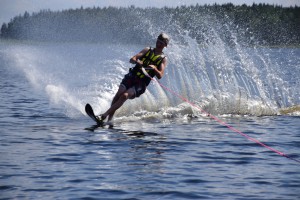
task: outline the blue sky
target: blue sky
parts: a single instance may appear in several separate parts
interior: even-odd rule
[[[213,3],[222,4],[226,3],[241,4],[246,4],[251,5],[254,3],[264,3],[273,5],[281,5],[285,7],[294,6],[300,6],[300,0],[0,0],[0,25],[5,22],[7,23],[14,17],[27,11],[31,14],[33,12],[37,12],[43,9],[49,9],[54,11],[59,10],[63,10],[72,8],[89,7],[97,6],[102,7],[106,6],[127,7],[134,4],[137,7],[165,7],[163,6],[173,7],[185,5],[194,5],[198,3],[199,5],[208,4],[215,4]]]

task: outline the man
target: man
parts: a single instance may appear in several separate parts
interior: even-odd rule
[[[163,78],[165,68],[167,64],[167,57],[164,55],[163,50],[168,44],[170,39],[168,35],[162,32],[158,37],[156,42],[156,46],[153,50],[150,46],[145,48],[137,54],[130,59],[130,63],[135,64],[134,68],[130,70],[128,74],[126,74],[122,81],[116,94],[113,99],[111,106],[106,112],[96,117],[102,123],[108,116],[108,121],[112,120],[115,111],[121,107],[127,99],[133,99],[139,96],[144,93],[152,78],[155,76],[159,79]]]

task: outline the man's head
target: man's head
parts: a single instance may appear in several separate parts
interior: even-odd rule
[[[167,46],[169,42],[170,39],[168,35],[164,33],[162,33],[158,36],[157,40],[163,43],[164,43],[165,46]]]

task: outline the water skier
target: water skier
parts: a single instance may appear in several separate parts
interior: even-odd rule
[[[121,107],[127,99],[133,99],[139,96],[144,93],[151,80],[151,79],[148,75],[152,77],[156,76],[159,80],[163,77],[165,68],[167,65],[167,57],[164,55],[163,50],[168,44],[170,39],[168,35],[162,32],[157,39],[155,48],[147,47],[131,58],[129,62],[132,64],[135,64],[135,67],[129,70],[129,73],[125,75],[121,83],[120,84],[119,88],[112,101],[111,106],[106,112],[96,117],[102,123],[108,116],[108,121],[111,121],[114,115],[115,111]]]

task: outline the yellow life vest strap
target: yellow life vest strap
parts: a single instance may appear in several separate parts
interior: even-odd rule
[[[152,65],[156,65],[154,66],[159,67],[162,61],[165,57],[166,56],[159,55],[155,55],[154,51],[151,47],[147,52],[141,59],[141,60],[143,63],[143,67],[146,67],[152,64]],[[145,74],[141,71],[143,70],[138,70],[136,74],[138,77],[143,78],[145,77]],[[147,73],[152,77],[156,76],[155,75],[155,74],[150,72],[154,70],[146,70]]]

